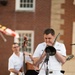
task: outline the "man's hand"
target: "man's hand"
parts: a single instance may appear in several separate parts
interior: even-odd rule
[[[40,56],[42,57],[35,57],[34,60],[34,64],[35,66],[39,66],[39,65],[43,60],[46,55],[46,54],[45,50],[42,55]]]
[[[22,72],[18,72],[18,75],[22,75]]]

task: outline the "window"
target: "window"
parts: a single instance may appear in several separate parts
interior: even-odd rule
[[[16,0],[16,1],[15,5],[16,3],[15,7],[16,5],[15,10],[18,11],[33,11],[34,13],[35,9],[35,0]]]
[[[23,50],[28,52],[33,53],[33,51],[34,45],[33,47],[34,43],[34,32],[32,31],[27,31],[19,30],[14,31],[19,34],[19,40],[20,50],[23,51]],[[24,35],[27,36],[28,40],[27,43],[27,47],[23,49],[22,47],[24,42]],[[16,40],[17,39],[14,39],[14,43]]]

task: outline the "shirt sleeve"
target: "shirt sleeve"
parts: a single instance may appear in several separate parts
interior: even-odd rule
[[[14,65],[12,60],[10,58],[8,61],[8,70],[11,70],[9,69],[14,68]]]
[[[57,42],[55,45],[55,47],[56,51],[60,53],[61,55],[66,56],[66,48],[64,44],[62,43]]]
[[[39,54],[40,46],[38,45],[35,50],[33,56],[34,57],[39,57]]]
[[[62,44],[61,49],[62,49],[61,52],[63,56],[66,56],[66,49],[64,44]]]
[[[36,48],[34,52],[33,57],[40,57],[44,51],[46,47],[46,44],[44,43],[40,43]]]

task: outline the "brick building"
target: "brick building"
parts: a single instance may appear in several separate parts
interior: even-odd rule
[[[31,40],[34,40],[32,41],[33,47],[32,45],[33,52],[35,48],[36,48],[37,44],[43,41],[43,33],[44,29],[48,28],[52,27],[51,28],[55,29],[56,33],[56,36],[59,32],[60,33],[60,37],[59,35],[58,39],[60,42],[64,42],[66,46],[67,51],[67,55],[69,55],[73,53],[74,51],[74,47],[71,46],[72,43],[74,43],[74,35],[75,31],[74,30],[75,26],[73,25],[75,25],[74,20],[75,22],[75,12],[74,8],[75,10],[75,5],[73,4],[73,0],[56,0],[58,1],[54,0],[33,0],[31,1],[35,1],[35,6],[33,7],[35,7],[34,11],[26,11],[20,10],[20,11],[16,9],[18,7],[15,5],[18,5],[17,0],[0,0],[0,20],[0,24],[5,26],[13,30],[18,32],[19,31],[23,31],[29,33],[28,31],[32,31],[33,37]],[[5,35],[4,36],[7,40],[7,42],[4,42],[4,41],[0,35],[0,66],[1,70],[0,71],[0,75],[8,75],[9,73],[7,69],[8,67],[8,59],[11,54],[12,54],[11,47],[12,44],[14,40],[14,37]],[[3,4],[1,1],[7,1],[7,4]]]

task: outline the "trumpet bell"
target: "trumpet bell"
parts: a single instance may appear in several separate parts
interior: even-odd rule
[[[56,54],[56,49],[52,46],[48,46],[45,48],[45,52],[48,53],[49,53],[50,56],[52,56]]]

